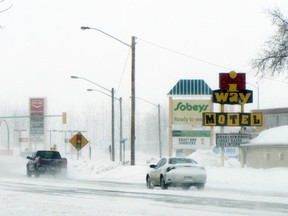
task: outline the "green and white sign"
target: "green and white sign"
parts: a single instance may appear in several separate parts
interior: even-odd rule
[[[209,112],[210,110],[210,101],[208,100],[173,100],[173,120],[172,124],[174,125],[181,124],[191,125],[191,127],[202,127],[202,113],[205,112]]]
[[[179,149],[204,149],[209,148],[210,144],[210,131],[183,131],[175,130],[173,131],[172,132],[172,136],[173,144],[174,148]]]

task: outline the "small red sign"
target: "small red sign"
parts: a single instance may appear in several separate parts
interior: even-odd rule
[[[219,86],[221,90],[224,90],[236,92],[238,91],[245,90],[246,88],[246,74],[244,73],[237,73],[233,71],[229,73],[220,73],[219,76]]]
[[[32,98],[31,100],[30,98],[30,112],[33,113],[44,113],[44,100],[43,98],[37,99]]]

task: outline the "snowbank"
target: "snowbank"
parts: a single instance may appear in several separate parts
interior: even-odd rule
[[[281,144],[288,145],[288,125],[284,125],[286,126],[282,126],[269,129],[266,130],[261,132],[257,137],[251,140],[249,145],[253,144],[254,145],[262,145]]]
[[[240,163],[235,159],[225,159],[225,167],[221,167],[219,155],[215,155],[212,151],[199,150],[189,156],[194,159],[199,163],[202,164],[206,167],[207,175],[207,179],[206,188],[215,189],[238,190],[262,192],[283,192],[288,193],[287,183],[288,181],[288,168],[261,169],[245,168],[240,168]],[[135,165],[136,166],[123,165],[119,162],[104,161],[100,159],[98,160],[69,160],[69,176],[75,178],[88,178],[96,180],[102,180],[122,182],[127,182],[141,184],[145,187],[145,176],[149,169],[149,163],[155,163],[158,159],[152,157],[141,155],[143,162]]]

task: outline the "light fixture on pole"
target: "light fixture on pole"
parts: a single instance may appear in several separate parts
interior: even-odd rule
[[[99,29],[93,27],[83,26],[80,28],[83,30],[95,30],[102,33],[111,38],[127,46],[131,49],[131,129],[130,133],[131,131],[130,137],[131,135],[131,165],[135,165],[135,138],[136,140],[135,131],[135,52],[136,38],[137,37],[133,36],[132,37],[131,45],[130,45],[115,37]]]
[[[111,148],[111,152],[112,158],[111,156],[112,161],[115,161],[115,139],[114,132],[115,128],[114,113],[114,88],[111,89],[111,91],[108,89],[88,79],[83,77],[73,76],[70,77],[73,79],[81,79],[91,83],[105,90],[111,94],[111,96],[110,94],[112,100],[111,105],[112,106],[111,111],[111,137],[112,141]]]

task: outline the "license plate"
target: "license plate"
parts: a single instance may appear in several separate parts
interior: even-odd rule
[[[191,181],[192,180],[192,176],[185,176],[184,179],[184,181]]]

